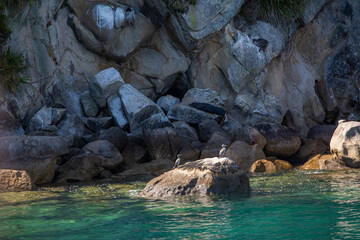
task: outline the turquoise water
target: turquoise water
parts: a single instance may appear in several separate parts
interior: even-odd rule
[[[14,193],[0,193],[0,239],[360,239],[360,171],[330,172],[300,172],[294,171],[276,175],[257,175],[251,177],[252,192],[248,194],[233,194],[225,196],[194,198],[182,197],[160,200],[152,200],[137,197],[145,183],[129,185],[110,185],[61,187],[57,188],[44,188],[36,192]]]

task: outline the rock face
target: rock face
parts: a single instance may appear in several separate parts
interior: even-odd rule
[[[346,166],[354,168],[359,168],[360,166],[360,122],[345,122],[339,124],[334,133],[330,143],[330,150],[333,156],[333,157],[346,164]]]
[[[0,169],[0,192],[17,191],[27,191],[32,190],[32,184],[30,176],[28,175],[26,171],[12,170],[8,170]]]
[[[227,158],[219,158],[209,158],[187,163],[156,178],[150,181],[142,192],[141,195],[145,197],[167,197],[181,195],[196,195],[201,196],[223,194],[233,192],[242,192],[249,191],[250,187],[248,178],[235,162]]]

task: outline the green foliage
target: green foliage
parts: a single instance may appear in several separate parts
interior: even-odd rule
[[[168,7],[171,12],[178,12],[183,13],[188,11],[188,6],[191,5],[195,5],[197,2],[197,0],[163,0],[163,1],[167,7]]]
[[[298,17],[302,12],[304,8],[305,0],[257,0],[257,1],[262,7],[266,14],[274,14],[280,16],[294,18]]]

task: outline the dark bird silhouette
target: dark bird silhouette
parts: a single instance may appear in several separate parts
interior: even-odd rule
[[[219,152],[219,157],[223,157],[225,154],[227,149],[227,145],[226,144],[222,144],[222,147],[220,151]]]
[[[177,158],[174,165],[173,169],[174,169],[179,166],[181,162],[181,158],[182,154],[177,154]]]

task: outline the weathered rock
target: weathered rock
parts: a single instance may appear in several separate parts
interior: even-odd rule
[[[142,122],[141,124],[143,131],[146,131],[159,128],[172,127],[174,127],[164,113],[158,113],[153,115],[147,119],[143,121]]]
[[[300,136],[294,131],[283,126],[279,126],[272,124],[259,124],[254,127],[266,138],[267,143],[265,146],[265,153],[270,156],[276,156],[280,158],[286,158],[291,156],[297,152],[300,147],[301,143]]]
[[[170,120],[183,121],[190,123],[197,124],[206,119],[216,119],[216,115],[214,115],[198,110],[194,108],[190,107],[181,104],[177,104],[170,108],[170,109],[167,115]]]
[[[6,111],[0,110],[0,137],[7,136],[13,136],[20,135],[24,135],[25,133],[19,122],[9,113]]]
[[[141,195],[147,197],[167,197],[179,195],[196,195],[200,196],[211,195],[224,194],[232,192],[245,192],[250,190],[249,180],[245,173],[243,172],[235,162],[227,158],[209,158],[187,163],[176,168],[148,182]]]
[[[28,174],[26,171],[16,170],[10,170],[0,169],[0,192],[19,191],[29,191],[33,188],[30,176]]]
[[[116,125],[122,129],[127,129],[129,125],[129,122],[124,111],[120,97],[116,94],[110,96],[107,101],[108,103],[108,108],[113,118]]]
[[[199,138],[201,142],[208,142],[208,141],[215,132],[218,132],[224,135],[228,135],[220,126],[215,120],[209,119],[205,119],[204,121],[200,122],[198,126]]]
[[[124,109],[128,119],[130,123],[130,130],[133,131],[141,126],[141,122],[154,114],[158,113],[162,113],[162,110],[152,101],[133,87],[129,84],[125,84],[121,86],[119,92],[120,96],[123,103]]]
[[[249,171],[253,173],[259,172],[263,172],[272,173],[277,171],[277,169],[274,163],[270,161],[263,159],[259,160],[256,161],[256,162],[252,164]]]
[[[80,97],[80,101],[82,106],[83,111],[87,117],[95,117],[98,115],[99,111],[99,107],[91,96],[89,91],[85,91]]]
[[[122,152],[123,160],[123,161],[126,165],[127,170],[130,166],[130,168],[134,165],[138,163],[143,163],[147,161],[145,160],[149,160],[148,157],[147,151],[144,147],[133,142],[129,142],[129,144],[127,144]]]
[[[301,145],[299,150],[297,151],[295,155],[294,155],[288,159],[291,163],[295,164],[304,163],[308,160],[309,157],[317,154],[321,154],[325,153],[328,149],[329,147],[324,144],[320,139],[311,139],[307,138],[303,140],[303,144]]]
[[[263,159],[265,158],[265,154],[263,152],[261,148],[258,144],[250,145],[244,142],[240,141],[235,141],[235,142],[231,144],[225,154],[225,156],[230,158],[234,160],[240,167],[243,171],[248,172],[253,163],[259,159]]]
[[[58,128],[57,134],[65,139],[68,145],[68,146],[72,146],[78,144],[81,139],[84,133],[84,125],[82,121],[79,117],[72,115],[67,114],[64,120],[63,120],[59,123]]]
[[[36,136],[14,136],[4,137],[0,138],[0,158],[3,161],[15,161],[19,159],[32,158],[46,158],[63,155],[69,151],[65,141],[60,137]]]
[[[107,170],[113,170],[115,169],[123,162],[123,158],[121,154],[113,144],[106,140],[97,140],[99,141],[92,142],[83,147],[84,151],[99,155],[101,158],[101,166]]]
[[[219,156],[219,152],[223,143],[229,146],[231,142],[230,137],[226,134],[224,134],[220,132],[215,132],[209,140],[204,147],[201,152],[201,159],[206,158],[214,157]]]
[[[189,142],[199,141],[199,139],[196,130],[190,126],[190,125],[183,121],[177,121],[172,123],[179,136],[182,137],[184,141],[191,141]]]
[[[101,165],[102,159],[99,155],[91,153],[86,153],[81,155],[72,157],[68,162],[61,166],[57,169],[58,174],[55,180],[58,183],[63,183],[76,181],[80,181],[91,180],[95,177],[100,174],[102,170]]]
[[[165,95],[167,96],[163,96],[158,99],[157,104],[160,107],[166,112],[168,112],[172,106],[179,103],[180,101],[179,99],[175,97],[170,95]]]
[[[183,146],[183,141],[181,137],[177,133],[175,129],[167,127],[165,128],[160,128],[147,131],[144,131],[144,141],[147,147],[149,152],[152,159],[168,159],[172,160],[175,159],[180,150]]]
[[[174,162],[167,159],[160,159],[158,160],[154,160],[150,162],[141,164],[135,164],[132,168],[117,175],[118,176],[122,179],[128,181],[148,181],[162,174],[167,171],[172,169],[174,165]]]
[[[360,122],[344,122],[339,124],[334,133],[331,139],[330,146],[330,150],[333,157],[346,164],[346,166],[354,168],[359,168],[360,166]]]
[[[193,88],[189,90],[188,90],[184,97],[183,98],[181,103],[185,105],[189,105],[192,103],[206,103],[217,106],[223,106],[224,104],[224,100],[220,97],[219,93],[214,90],[207,88],[208,89]]]
[[[332,155],[328,154],[322,155],[323,154],[319,154],[311,158],[303,165],[298,168],[301,170],[339,170],[348,169],[344,164],[336,160]]]
[[[100,107],[105,107],[107,102],[107,98],[112,95],[118,92],[119,89],[124,82],[120,74],[117,70],[113,68],[109,68],[100,72],[93,77],[89,83],[89,90],[92,97],[95,101]]]
[[[52,108],[52,119],[51,124],[56,125],[61,121],[64,116],[66,112],[66,109],[62,108]]]
[[[307,135],[307,138],[315,139],[319,139],[320,140],[329,148],[331,139],[337,127],[336,125],[317,125],[311,128],[310,129]]]
[[[82,119],[86,127],[94,131],[97,131],[101,129],[107,129],[111,126],[113,122],[112,117],[99,117],[97,118],[84,118]]]
[[[244,126],[242,127],[241,127],[229,130],[228,132],[231,136],[232,137],[232,141],[236,141],[237,140],[245,142],[251,145],[254,144],[258,144],[263,150],[266,144],[266,139],[256,128],[249,126]]]
[[[275,161],[274,159],[274,163],[276,167],[277,171],[285,171],[293,169],[293,167],[289,162],[282,160],[280,160],[276,159]]]
[[[100,133],[98,140],[106,140],[113,144],[120,152],[122,151],[128,142],[128,138],[126,132],[125,132],[121,129],[116,127],[112,127]]]
[[[29,132],[32,131],[40,130],[50,125],[52,121],[52,109],[53,108],[44,106],[32,117],[28,125],[27,131]]]

